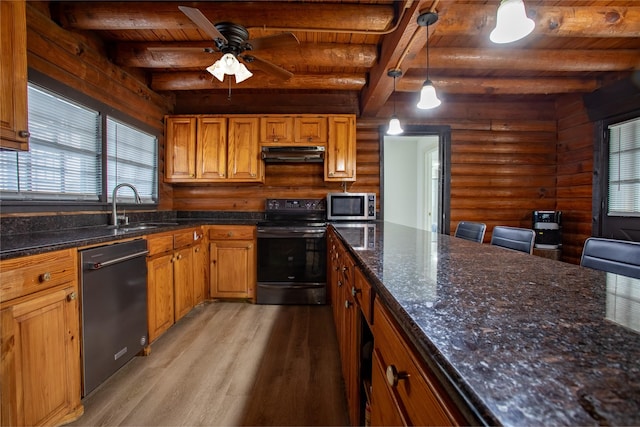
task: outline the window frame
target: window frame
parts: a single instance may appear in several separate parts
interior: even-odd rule
[[[599,120],[595,123],[594,166],[592,209],[594,221],[592,235],[598,237],[637,241],[629,232],[640,230],[640,216],[608,216],[609,163],[609,126],[620,123],[640,117],[640,109],[622,114],[618,114]]]
[[[0,200],[3,213],[14,213],[47,212],[54,211],[71,212],[84,210],[101,211],[108,212],[111,208],[110,195],[107,190],[107,117],[133,128],[156,137],[156,156],[159,156],[161,136],[157,130],[139,120],[127,115],[104,103],[99,101],[36,70],[29,69],[28,82],[41,87],[46,90],[85,107],[99,112],[101,124],[101,139],[103,155],[101,161],[102,176],[101,193],[96,201],[82,200],[71,201],[67,200],[14,200],[10,199]],[[156,157],[156,199],[152,202],[146,202],[141,204],[129,203],[123,201],[118,204],[129,211],[157,209],[160,199],[160,178],[159,173],[160,159]]]

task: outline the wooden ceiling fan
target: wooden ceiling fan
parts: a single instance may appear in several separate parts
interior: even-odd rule
[[[222,82],[225,74],[235,75],[237,84],[252,75],[238,59],[249,64],[253,63],[261,69],[283,80],[288,80],[294,74],[279,66],[255,56],[253,52],[260,49],[278,48],[295,46],[300,43],[293,33],[283,33],[272,36],[253,39],[249,40],[249,33],[246,28],[241,25],[229,22],[221,22],[214,25],[199,9],[183,6],[177,7],[201,30],[214,40],[214,46],[205,48],[179,47],[149,47],[149,51],[194,51],[212,53],[221,52],[223,56],[211,66],[206,69]]]

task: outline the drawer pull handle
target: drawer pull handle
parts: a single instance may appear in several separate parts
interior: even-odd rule
[[[67,296],[67,301],[71,302],[77,298],[77,296],[76,292],[73,292],[68,295]]]
[[[41,283],[47,282],[51,280],[52,276],[50,272],[46,272],[42,274],[39,279]]]
[[[393,365],[388,365],[386,371],[386,376],[389,386],[394,387],[397,385],[400,380],[404,380],[409,378],[409,374],[405,372],[398,372],[397,368]]]

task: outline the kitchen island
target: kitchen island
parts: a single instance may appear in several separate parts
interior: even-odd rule
[[[375,240],[366,248],[354,249],[345,238],[348,250],[373,287],[376,296],[390,312],[420,355],[468,413],[473,413],[476,422],[492,425],[640,425],[640,281],[505,249],[380,221],[376,226]]]

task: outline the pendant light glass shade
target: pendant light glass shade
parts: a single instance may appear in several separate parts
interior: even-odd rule
[[[434,86],[430,80],[426,80],[423,85],[420,94],[420,98],[416,108],[423,109],[431,109],[437,107],[441,104],[441,100],[437,96]]]
[[[404,131],[397,116],[393,115],[390,120],[389,123],[387,133],[389,135],[398,135],[403,133]]]
[[[236,57],[230,53],[226,53],[219,60],[209,67],[205,69],[220,81],[224,81],[224,75],[234,75],[237,84],[249,78],[253,75],[246,67],[244,64],[240,63]]]
[[[535,27],[535,22],[526,16],[525,8],[523,0],[502,0],[497,12],[496,25],[495,29],[490,34],[490,41],[501,44],[513,42],[523,38],[532,32]]]

